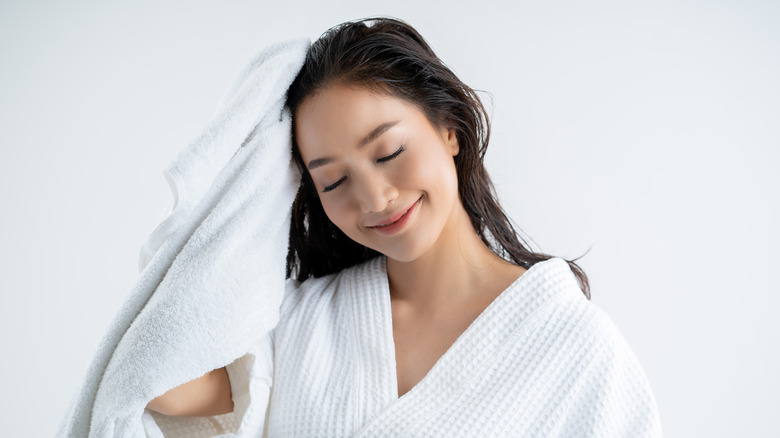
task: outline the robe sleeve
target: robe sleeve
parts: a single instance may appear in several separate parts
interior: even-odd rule
[[[274,360],[273,355],[273,338],[276,330],[271,330],[257,345],[257,349],[241,357],[226,367],[231,386],[232,396],[237,426],[236,436],[259,436],[258,431],[267,429],[267,416],[269,408],[270,394],[273,383]]]
[[[610,317],[599,309],[602,319],[594,339],[594,354],[579,390],[574,404],[569,411],[561,436],[570,437],[663,437],[658,409],[655,397],[649,382],[636,356]]]

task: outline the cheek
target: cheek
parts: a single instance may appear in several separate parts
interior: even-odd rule
[[[406,181],[413,181],[439,193],[439,195],[453,191],[457,191],[457,176],[456,171],[452,157],[432,148],[416,160],[413,166],[410,165],[409,174],[404,176]]]
[[[349,222],[349,213],[345,205],[337,200],[327,197],[324,200],[321,196],[320,201],[323,209],[331,222],[343,231],[345,231],[345,227]]]

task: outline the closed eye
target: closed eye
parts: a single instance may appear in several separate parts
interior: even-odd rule
[[[381,158],[377,160],[379,163],[383,163],[393,159],[394,158],[401,154],[405,149],[403,145],[401,146],[400,146],[398,150],[392,154],[386,157]]]
[[[346,179],[346,176],[343,177],[335,183],[331,185],[327,186],[323,189],[323,192],[328,192],[336,188],[342,181]]]
[[[389,156],[378,159],[377,162],[381,164],[391,160],[395,158],[406,150],[402,144],[398,150]],[[346,176],[344,176],[335,183],[325,187],[322,192],[328,192],[338,187],[346,178]]]

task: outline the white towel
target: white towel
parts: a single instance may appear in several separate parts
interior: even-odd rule
[[[140,275],[104,337],[80,387],[59,424],[57,437],[142,437],[159,432],[145,406],[151,399],[177,386],[233,362],[246,353],[277,324],[279,308],[284,292],[291,208],[301,177],[291,158],[290,113],[284,106],[287,90],[300,69],[311,44],[309,38],[275,43],[256,54],[225,94],[205,131],[168,166],[164,173],[175,198],[171,214],[154,230],[141,250],[139,262]]]

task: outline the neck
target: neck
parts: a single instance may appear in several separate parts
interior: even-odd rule
[[[425,253],[413,261],[403,262],[387,258],[387,269],[390,286],[391,299],[408,307],[422,311],[431,312],[474,299],[480,292],[495,285],[496,279],[502,273],[507,273],[509,268],[515,266],[504,260],[487,247],[472,227],[468,216],[462,206],[458,205],[459,213],[446,223],[436,244]]]

